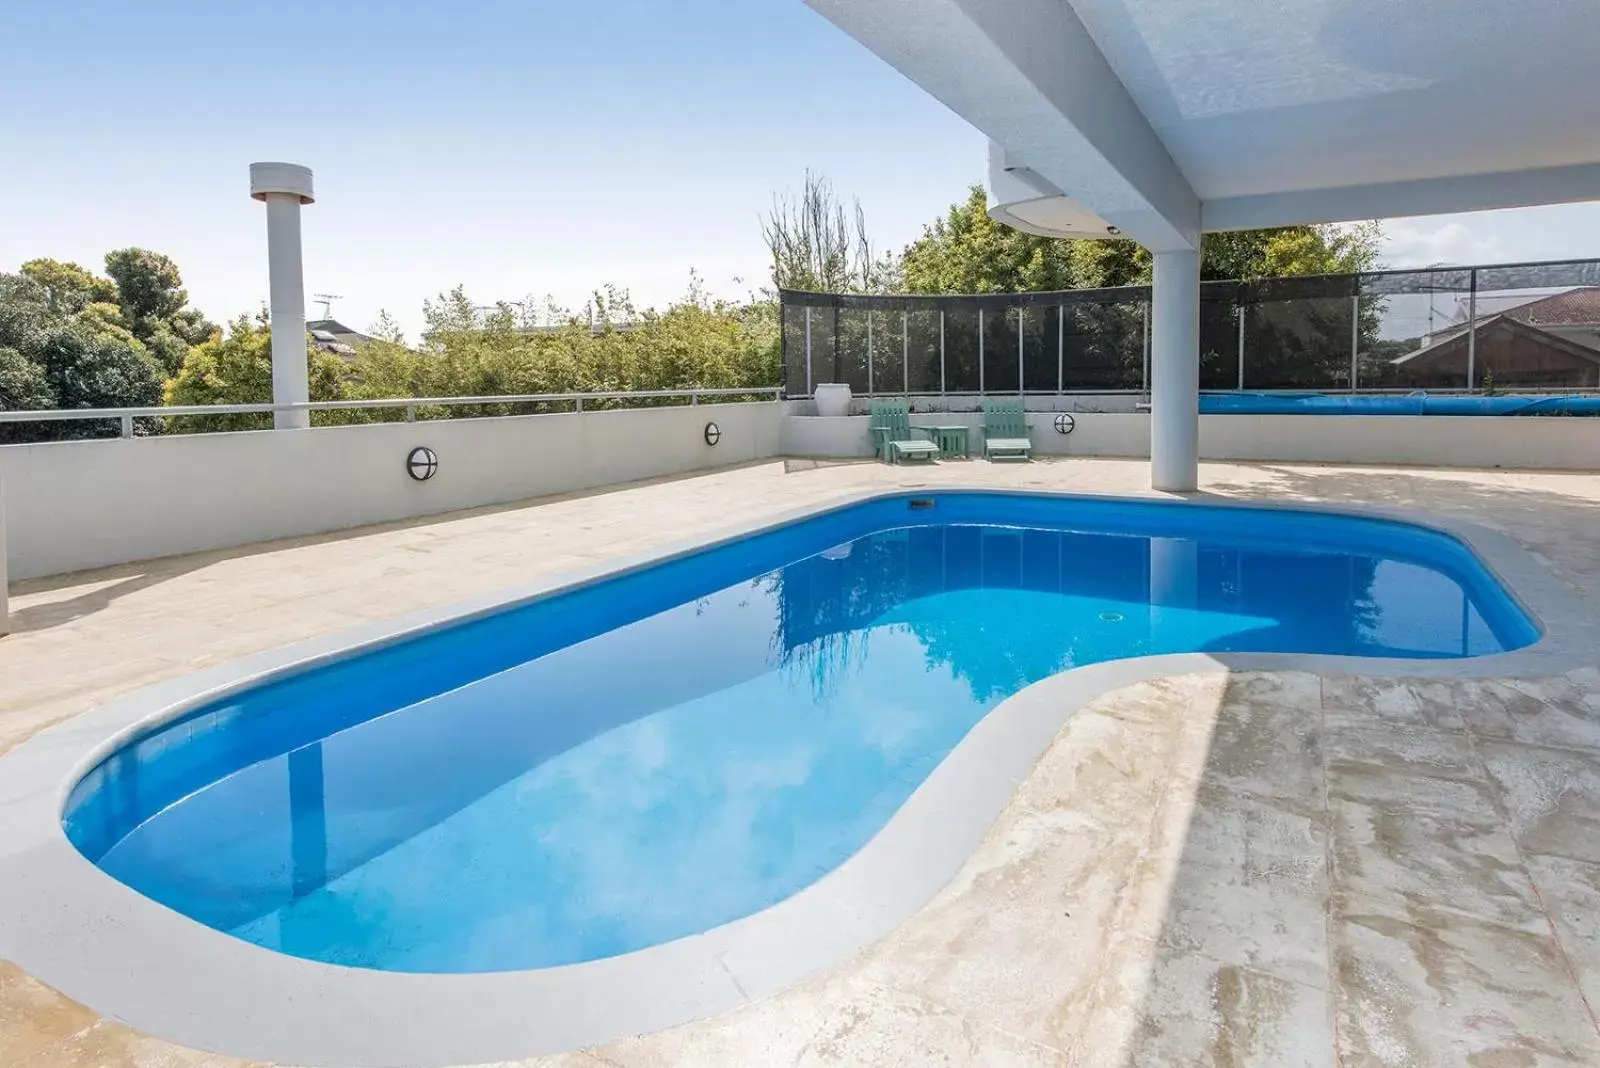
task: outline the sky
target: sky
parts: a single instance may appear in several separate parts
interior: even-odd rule
[[[218,321],[260,308],[267,293],[264,209],[248,197],[248,164],[259,159],[298,162],[314,169],[318,202],[304,210],[305,274],[308,294],[339,293],[332,314],[360,330],[386,308],[412,335],[420,327],[422,301],[460,283],[477,303],[549,294],[570,307],[607,282],[629,289],[638,305],[664,305],[684,293],[694,269],[712,294],[738,298],[768,282],[759,223],[775,192],[798,191],[809,168],[864,205],[875,238],[887,249],[906,245],[986,172],[985,138],[797,0],[460,0],[450,5],[399,0],[140,0],[12,0],[0,14],[0,63],[14,105],[0,111],[0,271],[42,255],[100,268],[106,250],[138,244],[176,259],[194,304]],[[1384,260],[1391,266],[1585,257],[1600,251],[1600,203],[1387,222]]]

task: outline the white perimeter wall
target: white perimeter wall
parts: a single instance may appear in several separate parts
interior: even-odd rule
[[[0,446],[0,519],[11,580],[431,514],[749,461],[777,455],[784,406],[769,402],[311,429]],[[418,444],[438,453],[439,473],[426,483],[412,480],[405,471],[406,456]],[[714,449],[703,441],[706,422],[717,422],[723,435]]]
[[[12,581],[92,567],[409,518],[772,457],[870,457],[866,416],[829,419],[806,415],[810,402],[692,406],[608,412],[0,447],[0,526]],[[1600,470],[1600,418],[1210,415],[1201,417],[1201,455],[1207,459]],[[1074,434],[1057,435],[1050,412],[1029,415],[1039,455],[1148,456],[1149,420],[1143,413],[1077,413]],[[430,445],[440,456],[440,473],[425,484],[405,474],[404,458],[415,445]],[[913,422],[954,424],[982,425],[977,412],[916,415]],[[705,423],[715,421],[724,434],[714,449],[702,440]]]
[[[1203,459],[1393,464],[1454,467],[1600,470],[1600,418],[1439,416],[1202,415],[1199,448]],[[1149,417],[1143,414],[1076,413],[1076,428],[1069,436],[1056,433],[1053,413],[1037,412],[1028,415],[1037,455],[1149,456]],[[799,457],[867,457],[873,455],[867,416],[828,418],[799,415],[785,420],[781,443],[782,454]],[[913,415],[912,424],[969,425],[976,454],[982,418],[978,413],[934,413]]]

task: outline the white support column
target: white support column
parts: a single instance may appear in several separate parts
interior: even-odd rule
[[[1184,492],[1198,489],[1198,414],[1199,254],[1194,250],[1155,253],[1152,304],[1151,443],[1152,487],[1158,490]]]
[[[266,203],[269,265],[269,300],[272,334],[273,404],[306,403],[309,399],[307,375],[305,297],[302,260],[300,206],[313,202],[312,172],[307,167],[281,162],[251,163],[251,197]],[[310,413],[304,410],[274,412],[275,429],[293,429],[310,427]]]

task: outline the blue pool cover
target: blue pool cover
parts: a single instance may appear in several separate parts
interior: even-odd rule
[[[813,882],[859,850],[991,707],[1031,683],[1077,665],[1148,654],[1189,651],[1280,651],[1425,658],[1475,657],[1532,643],[1537,628],[1461,543],[1440,534],[1382,521],[1308,513],[973,493],[943,493],[932,499],[878,499],[268,682],[196,710],[114,753],[75,787],[64,815],[69,839],[113,878],[198,921],[273,950],[331,963],[410,972],[479,972],[545,967],[616,955],[706,930],[774,904]]]
[[[1203,392],[1200,402],[1201,414],[1431,415],[1600,415],[1600,395],[1431,395],[1422,391],[1403,395],[1237,392]]]

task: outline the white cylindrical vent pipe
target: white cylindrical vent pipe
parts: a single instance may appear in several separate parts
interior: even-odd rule
[[[269,269],[269,302],[272,337],[273,404],[307,403],[308,399],[306,324],[301,233],[301,206],[314,202],[311,170],[303,166],[279,162],[261,162],[250,165],[252,198],[266,202]],[[303,410],[275,412],[275,429],[293,429],[310,427],[310,413]]]

